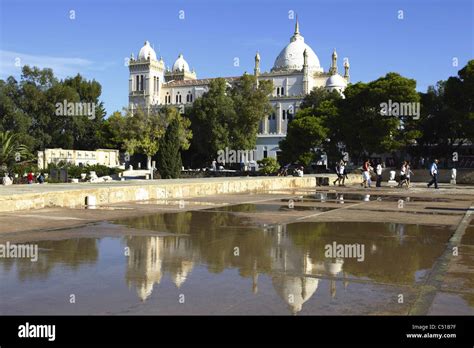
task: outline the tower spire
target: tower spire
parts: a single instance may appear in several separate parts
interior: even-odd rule
[[[338,59],[337,53],[335,47],[332,54],[332,64],[330,70],[331,75],[337,74],[337,57]]]
[[[300,34],[299,27],[298,15],[296,13],[296,20],[295,27],[295,31],[294,33],[295,35]]]
[[[347,59],[349,58],[345,59],[344,63],[344,67],[345,71],[344,76],[348,82],[350,77],[349,72],[350,65],[349,63],[349,59]]]
[[[258,78],[260,74],[260,56],[258,50],[255,56],[255,61],[254,74],[256,78],[256,79],[257,89],[258,87]]]

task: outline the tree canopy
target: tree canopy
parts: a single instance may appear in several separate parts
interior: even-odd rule
[[[217,156],[217,152],[227,147],[237,150],[251,150],[255,148],[259,122],[270,113],[272,109],[269,99],[273,87],[271,81],[261,81],[257,84],[255,76],[245,74],[231,85],[221,78],[214,79],[210,82],[209,89],[203,96],[195,101],[189,113],[193,135],[193,139],[190,150],[193,154],[194,162],[203,163],[210,162]]]

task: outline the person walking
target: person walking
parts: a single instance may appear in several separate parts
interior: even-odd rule
[[[362,170],[363,181],[361,184],[361,186],[366,187],[364,188],[371,187],[371,185],[370,170],[373,169],[370,165],[370,162],[367,158],[363,165]]]
[[[342,184],[339,185],[341,186],[345,186],[345,179],[348,178],[346,168],[348,163],[342,160],[341,162],[342,164],[340,168],[340,172]]]
[[[382,175],[383,168],[382,167],[380,160],[377,162],[376,169],[376,177],[377,175],[376,183],[376,187],[381,187]]]
[[[342,159],[336,166],[335,171],[336,169],[337,178],[333,183],[335,186],[337,182],[338,184],[338,186],[346,186],[344,185],[345,179],[345,163]]]
[[[406,179],[407,187],[408,189],[411,185],[411,175],[414,175],[413,171],[411,170],[411,166],[410,161],[405,161],[407,162],[406,169]]]
[[[428,188],[432,186],[434,183],[435,189],[438,189],[438,161],[439,163],[438,159],[435,159],[432,164],[430,168],[430,175],[432,178],[430,182],[427,185]]]
[[[407,163],[406,161],[403,161],[400,171],[400,180],[398,186],[399,187],[401,187],[406,183]]]

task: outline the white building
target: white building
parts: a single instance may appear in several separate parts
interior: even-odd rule
[[[87,165],[94,165],[98,164],[113,168],[120,166],[119,150],[107,149],[98,149],[94,151],[65,149],[59,148],[53,148],[49,149],[47,148],[42,151],[38,151],[37,155],[38,161],[38,169],[46,169],[50,163],[58,164],[60,162],[68,163],[79,166],[80,165],[86,166]]]
[[[344,76],[338,74],[336,50],[332,54],[332,64],[328,71],[324,71],[316,54],[310,46],[306,44],[304,38],[300,33],[298,19],[296,19],[295,30],[289,42],[278,55],[270,72],[260,72],[260,55],[256,53],[254,73],[260,80],[273,80],[274,90],[270,99],[275,111],[261,122],[257,139],[256,154],[257,160],[267,157],[277,157],[279,150],[279,141],[286,137],[287,125],[291,121],[303,98],[315,87],[324,87],[331,90],[336,90],[342,94],[349,81],[349,63],[347,58],[344,62]],[[210,79],[198,79],[195,71],[191,69],[181,53],[171,68],[166,68],[162,56],[158,59],[154,50],[146,40],[136,59],[131,55],[129,67],[129,107],[133,109],[139,106],[146,107],[165,105],[172,105],[180,108],[190,105],[207,91]],[[224,78],[231,84],[237,77]]]

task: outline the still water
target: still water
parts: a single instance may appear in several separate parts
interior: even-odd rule
[[[0,259],[0,314],[271,314],[405,314],[416,297],[416,290],[445,248],[452,231],[448,227],[381,223],[327,222],[298,222],[272,225],[260,223],[239,212],[283,211],[285,206],[246,205],[173,213],[164,213],[100,223],[63,231],[52,240],[30,241],[39,246],[39,257],[37,263],[24,259]],[[326,246],[335,244],[363,246],[363,260],[350,255],[342,257],[327,257]],[[402,292],[405,296],[405,304],[397,304],[397,297]],[[89,236],[92,229],[95,237]]]

